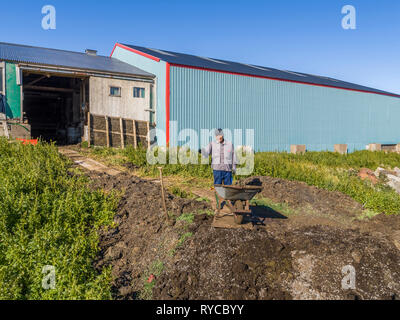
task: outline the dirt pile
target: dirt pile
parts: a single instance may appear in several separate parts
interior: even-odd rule
[[[286,283],[294,299],[395,299],[400,297],[400,270],[398,266],[400,262],[400,253],[391,241],[354,230],[334,228],[325,226],[314,226],[295,230],[286,235],[285,241],[292,249],[292,260],[295,272],[293,281]],[[354,289],[343,289],[343,282],[347,283],[346,278],[354,269]]]
[[[178,253],[176,263],[170,264],[158,282],[153,294],[156,299],[325,299],[391,299],[398,298],[400,294],[400,271],[398,267],[400,260],[399,251],[389,242],[352,230],[333,229],[329,227],[311,227],[298,229],[285,234],[273,234],[264,229],[244,230],[219,230],[203,225]],[[345,268],[355,268],[355,289],[343,289],[342,284],[350,269]]]
[[[107,190],[122,190],[124,194],[119,204],[118,213],[115,218],[116,228],[101,233],[101,253],[96,265],[98,269],[112,264],[113,286],[113,293],[116,299],[134,299],[138,297],[138,293],[143,287],[146,282],[144,276],[153,263],[166,261],[170,258],[169,254],[174,248],[179,240],[180,234],[179,223],[175,226],[167,223],[163,209],[160,187],[159,183],[149,182],[127,174],[121,174],[117,176],[112,176],[105,174],[92,174],[90,176],[93,182],[93,188],[101,188]],[[168,212],[172,215],[178,216],[184,213],[199,212],[209,209],[209,204],[202,202],[192,201],[174,197],[169,193],[166,200]]]
[[[251,300],[260,299],[290,299],[291,297],[283,285],[285,280],[290,276],[292,269],[290,251],[278,240],[270,236],[263,230],[254,230],[250,231],[242,229],[234,230],[214,229],[208,224],[203,224],[197,229],[193,238],[189,239],[185,246],[178,251],[175,261],[167,266],[165,271],[157,282],[154,292],[154,299],[196,299],[200,300],[219,299],[228,300],[247,299]]]
[[[339,192],[333,192],[307,185],[306,183],[295,181],[291,181],[277,178],[267,177],[251,177],[244,181],[246,184],[261,185],[263,186],[262,196],[278,203],[285,203],[295,208],[313,208],[313,210],[323,213],[330,213],[348,215],[353,215],[361,213],[362,209],[361,205],[350,197]]]
[[[216,229],[211,226],[212,217],[201,211],[210,210],[209,203],[167,196],[168,211],[174,216],[173,223],[166,225],[162,205],[159,184],[123,174],[116,177],[100,174],[91,176],[96,187],[125,190],[116,218],[117,227],[101,234],[101,252],[96,266],[100,268],[108,265],[112,266],[114,297],[118,299],[132,299],[141,298],[151,266],[156,262],[160,262],[159,273],[155,275],[155,286],[151,291],[153,299],[362,299],[391,299],[400,297],[400,252],[390,239],[369,232],[326,225],[296,226],[295,219],[268,219],[265,226],[255,226],[249,229]],[[322,211],[337,212],[341,215],[354,213],[361,209],[357,203],[340,193],[332,193],[299,183],[264,177],[260,179],[264,186],[263,195],[277,202],[284,202],[301,207],[310,204]],[[355,289],[343,289],[342,284],[349,268],[355,271]],[[181,219],[185,214],[196,213],[193,219]],[[393,221],[389,217],[385,224]],[[380,221],[376,220],[376,225],[381,225]]]

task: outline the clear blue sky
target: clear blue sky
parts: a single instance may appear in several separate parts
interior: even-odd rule
[[[109,55],[115,42],[120,42],[229,60],[328,76],[400,94],[400,1],[394,0],[282,0],[278,1],[226,0],[154,0],[148,1],[56,0],[39,1],[25,0],[14,0],[2,5],[0,23],[0,41],[79,51],[89,48],[97,49],[101,55]],[[41,7],[47,4],[54,5],[57,11],[57,29],[45,31],[41,27]],[[357,13],[357,30],[344,30],[341,26],[341,8],[348,4],[355,6]]]

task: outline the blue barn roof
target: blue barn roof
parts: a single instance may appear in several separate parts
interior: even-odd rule
[[[76,69],[81,69],[101,72],[114,73],[139,76],[144,77],[154,77],[153,75],[129,64],[123,62],[115,58],[70,51],[54,49],[7,43],[0,42],[0,60],[21,63],[26,63],[69,68]]]
[[[316,85],[333,87],[337,88],[375,93],[379,94],[388,95],[400,98],[400,95],[344,81],[332,78],[287,70],[281,70],[273,68],[230,61],[187,54],[180,53],[164,50],[148,48],[134,45],[122,44],[122,45],[145,54],[159,59],[171,64],[181,65],[203,69],[207,69],[231,73],[270,78],[280,80],[297,82]]]

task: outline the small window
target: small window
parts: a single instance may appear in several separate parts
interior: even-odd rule
[[[117,97],[121,97],[121,88],[119,87],[110,87],[110,96]]]
[[[145,88],[134,87],[133,90],[133,97],[136,98],[145,98]]]

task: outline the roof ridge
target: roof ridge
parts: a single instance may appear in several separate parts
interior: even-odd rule
[[[216,60],[216,63],[221,62],[229,64],[234,68],[234,64],[241,64],[250,67],[270,69],[274,72],[285,73],[299,73],[298,79],[302,75],[307,77],[324,79],[335,83],[327,84],[319,83],[308,78],[307,81],[295,80],[306,84],[328,86],[333,88],[354,90],[358,91],[362,91],[379,94],[388,95],[400,98],[400,94],[384,90],[385,89],[379,89],[356,83],[332,77],[297,71],[292,71],[254,64],[241,62],[226,60],[218,58],[206,57],[188,53],[181,53],[162,49],[158,49],[123,43],[119,43],[145,53],[152,50],[152,55],[167,62],[171,62],[171,59],[168,59],[167,55],[161,53],[164,52],[175,55],[174,57],[185,56],[203,59],[207,59]],[[244,75],[252,75],[252,73],[240,73]],[[214,69],[223,71],[225,69],[217,68]],[[348,86],[352,86],[355,88],[348,88]],[[338,84],[335,85],[336,81]]]
[[[4,42],[0,42],[0,45],[6,45],[22,47],[28,48],[43,49],[53,51],[66,52],[70,53],[79,54],[87,56],[89,56],[89,55],[84,52],[75,51],[69,50],[60,49],[44,47],[40,46],[27,45],[21,44],[12,43]],[[109,56],[101,55],[97,55],[95,56],[90,56],[92,57],[99,57],[110,58]]]
[[[139,68],[118,59],[107,56],[98,55],[94,56],[85,53],[68,50],[55,49],[28,45],[0,42],[0,60],[21,63],[40,64],[50,66],[59,66],[74,69],[81,69],[111,73],[149,77],[154,77],[154,75]]]
[[[148,50],[155,50],[162,51],[173,54],[184,55],[192,56],[198,58],[207,59],[218,60],[222,62],[232,63],[239,64],[256,67],[269,69],[278,71],[282,72],[291,71],[289,72],[299,73],[307,76],[320,77],[330,79],[337,80],[341,82],[345,82],[351,84],[356,84],[354,83],[348,82],[344,80],[342,80],[328,76],[319,75],[297,71],[285,69],[280,69],[273,67],[262,65],[256,64],[249,62],[243,62],[228,60],[206,56],[201,56],[193,54],[188,53],[184,53],[155,48],[146,47],[121,43],[122,45],[145,49]],[[158,58],[162,59],[159,55]],[[375,90],[379,90],[381,89],[377,89]],[[361,86],[363,85],[358,85]]]

